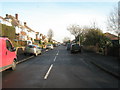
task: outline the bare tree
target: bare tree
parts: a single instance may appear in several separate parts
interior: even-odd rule
[[[79,42],[80,45],[84,40],[84,35],[86,30],[82,27],[78,26],[80,25],[72,24],[74,25],[71,25],[67,28],[68,32],[69,30],[71,34],[75,36],[75,42]]]
[[[112,12],[111,12],[109,17],[108,18],[108,22],[107,20],[108,24],[108,30],[111,31],[112,31],[118,35],[118,44],[120,44],[120,40],[119,42],[120,38],[120,0],[118,3],[118,6],[114,8]]]
[[[47,35],[48,37],[48,41],[51,42],[52,40],[53,35],[54,36],[53,30],[51,29],[50,28]]]
[[[98,26],[96,21],[94,19],[91,23],[91,24],[90,28],[93,29],[98,29]]]
[[[67,30],[70,31],[71,34],[75,36],[75,38],[80,34],[82,30],[79,25],[74,24],[69,26],[68,26]]]
[[[119,23],[120,25],[120,10],[119,6],[120,8],[119,4],[117,8],[116,6],[110,14],[107,21],[108,25],[108,27],[107,27],[109,31],[113,31],[114,33],[119,34],[120,32],[119,27],[120,27]]]
[[[70,42],[70,38],[68,37],[64,37],[63,41],[64,43],[69,42]]]

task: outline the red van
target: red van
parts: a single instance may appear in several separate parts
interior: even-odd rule
[[[15,70],[16,66],[16,62],[17,58],[16,54],[16,50],[9,39],[5,37],[0,37],[0,72],[1,72],[9,68],[12,68],[10,69]]]

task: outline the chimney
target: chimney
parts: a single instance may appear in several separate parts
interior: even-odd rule
[[[6,14],[6,17],[8,17],[8,14]]]
[[[9,18],[8,15],[7,13],[5,18],[8,19]]]
[[[15,17],[18,21],[18,14],[15,14]]]
[[[36,32],[36,34],[39,34],[39,32]]]
[[[24,22],[24,26],[26,26],[26,22]]]

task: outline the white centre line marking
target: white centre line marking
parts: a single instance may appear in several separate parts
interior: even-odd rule
[[[81,58],[81,61],[88,66],[90,66],[83,60],[85,59]]]
[[[44,79],[48,79],[47,78],[53,66],[53,64],[52,64],[49,69],[44,78]]]
[[[55,61],[57,56],[55,56],[54,61]]]
[[[59,55],[59,51],[58,51],[56,55]]]
[[[50,74],[50,72],[53,66],[53,65],[52,63],[44,77],[44,79],[47,79],[49,74]],[[57,57],[58,56],[55,56],[54,61],[55,63],[55,61]],[[59,55],[59,51],[58,51],[56,55]]]

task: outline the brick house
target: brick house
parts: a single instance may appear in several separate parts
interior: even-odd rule
[[[111,41],[113,45],[113,47],[107,47],[105,52],[107,53],[104,55],[108,55],[120,57],[120,46],[118,36],[114,35],[110,33],[105,33],[104,35],[111,40]]]
[[[115,35],[107,32],[108,33],[104,33],[105,36],[110,39],[113,45],[118,44],[119,43],[118,38],[119,37]]]

